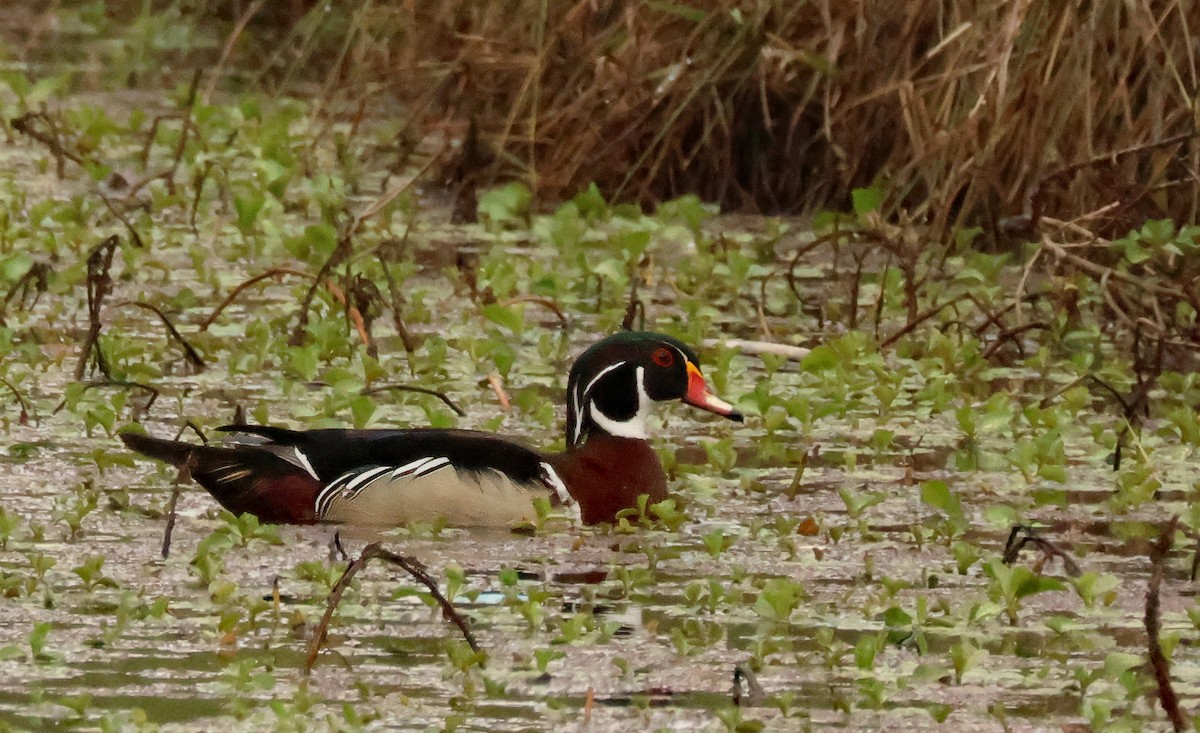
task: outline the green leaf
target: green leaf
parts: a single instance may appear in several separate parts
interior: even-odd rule
[[[0,258],[0,279],[7,281],[14,281],[18,280],[26,274],[33,266],[33,260],[31,256],[24,252],[15,252],[5,257]]]
[[[617,231],[610,236],[610,240],[613,245],[622,251],[627,262],[637,262],[651,241],[651,233],[647,230],[641,229]]]
[[[854,653],[855,663],[858,668],[864,670],[874,669],[876,657],[878,652],[878,638],[872,634],[865,634],[860,637],[855,645]]]
[[[506,306],[496,303],[482,305],[481,310],[484,316],[493,322],[503,327],[515,335],[519,335],[523,332],[525,323],[524,314],[524,304],[518,304],[511,306]]]
[[[328,259],[336,249],[338,242],[338,234],[332,225],[325,223],[320,223],[307,226],[304,230],[304,238],[307,244],[324,259]]]
[[[766,619],[778,621],[787,621],[796,608],[803,593],[802,587],[797,583],[787,579],[773,578],[766,581],[760,594],[755,603],[755,609],[758,614]]]
[[[852,190],[852,199],[854,212],[859,216],[880,210],[884,200],[884,194],[882,188],[873,187],[869,188],[860,188]]]
[[[574,197],[571,201],[577,208],[579,214],[589,220],[601,219],[609,214],[609,206],[594,182],[589,184],[588,188]]]
[[[921,501],[928,506],[942,511],[952,518],[963,518],[963,511],[960,499],[952,493],[945,482],[933,480],[922,482],[920,490]]]
[[[264,192],[254,184],[242,184],[233,187],[233,200],[235,209],[237,213],[237,225],[242,232],[247,233],[252,231],[266,200]]]
[[[360,395],[351,400],[350,407],[353,418],[354,424],[356,428],[363,428],[367,427],[376,410],[376,404],[374,399],[367,395]]]
[[[512,182],[505,185],[489,190],[479,197],[477,211],[480,221],[501,228],[512,225],[520,225],[525,223],[532,198],[532,194],[528,187],[519,182]]]
[[[847,508],[847,513],[851,518],[856,519],[860,517],[866,509],[881,503],[887,498],[883,492],[865,492],[859,493],[846,487],[840,487],[837,492]]]
[[[801,361],[799,366],[806,372],[815,373],[827,370],[837,366],[841,363],[841,358],[833,347],[826,344],[815,346]]]

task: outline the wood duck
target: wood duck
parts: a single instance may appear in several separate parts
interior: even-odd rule
[[[129,449],[184,468],[231,513],[252,513],[265,522],[305,524],[323,522],[389,527],[443,517],[454,526],[510,526],[535,519],[534,498],[545,497],[551,505],[578,513],[584,523],[614,522],[618,511],[636,506],[638,496],[645,493],[653,503],[667,498],[666,476],[656,453],[647,442],[646,421],[652,402],[678,400],[739,422],[743,415],[708,391],[694,352],[679,340],[654,332],[623,332],[607,337],[587,349],[574,363],[568,379],[566,451],[544,454],[513,440],[475,431],[432,429],[326,429],[299,431],[267,426],[224,426],[234,436],[223,446],[196,445],[127,432],[120,436]]]

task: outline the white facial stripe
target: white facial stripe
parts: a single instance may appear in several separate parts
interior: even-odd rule
[[[571,444],[574,445],[578,443],[581,437],[584,419],[580,397],[580,389],[577,384],[573,396],[575,423],[572,427],[572,437]]]
[[[578,444],[582,436],[585,415],[584,411],[588,396],[591,390],[602,377],[611,371],[626,364],[625,360],[611,365],[600,371],[581,391],[578,385],[573,396],[575,409],[575,423],[572,427],[572,445]]]
[[[603,414],[594,403],[589,403],[588,407],[592,418],[603,430],[614,436],[635,439],[647,439],[646,419],[652,402],[647,393],[644,386],[645,369],[639,366],[636,370],[636,385],[638,393],[638,407],[635,415],[625,421],[618,421]]]
[[[319,477],[306,456],[300,451],[298,447],[293,447],[296,457],[299,462],[300,466],[304,468],[314,479],[319,480]]]
[[[613,370],[622,366],[627,362],[622,361],[611,365],[600,371],[586,386],[583,391],[583,395],[586,397],[590,392],[592,388],[604,375]]]

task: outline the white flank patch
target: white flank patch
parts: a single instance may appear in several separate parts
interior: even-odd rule
[[[568,506],[575,504],[575,501],[567,489],[560,477],[550,464],[544,462],[540,463],[545,478],[562,504]]]

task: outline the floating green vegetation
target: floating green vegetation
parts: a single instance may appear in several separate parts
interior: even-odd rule
[[[598,729],[877,729],[881,714],[918,728],[948,721],[965,730],[1082,725],[1112,731],[1160,724],[1155,670],[1167,661],[1185,712],[1197,709],[1200,667],[1184,652],[1200,626],[1183,553],[1149,555],[1167,516],[1181,516],[1168,539],[1195,538],[1200,520],[1193,463],[1200,438],[1191,299],[1162,276],[1194,265],[1197,231],[1157,220],[1101,246],[1104,272],[1059,238],[983,252],[972,229],[929,243],[879,214],[884,190],[858,189],[853,211],[800,218],[729,218],[692,196],[647,210],[607,201],[594,186],[550,207],[517,182],[479,190],[474,224],[450,224],[451,209],[396,149],[403,125],[386,118],[347,118],[304,102],[248,93],[229,103],[189,85],[149,105],[114,92],[86,104],[68,95],[74,82],[7,68],[0,77],[0,109],[13,142],[0,156],[0,490],[0,671],[0,724],[17,729],[57,725],[83,730],[259,728],[355,730],[398,721],[415,729],[507,731],[591,722]],[[395,530],[384,543],[422,563],[432,588],[381,564],[342,581],[347,560],[379,537],[328,528],[275,527],[226,513],[188,483],[173,502],[174,471],[133,462],[113,436],[124,427],[203,440],[234,418],[310,427],[428,425],[502,431],[550,448],[561,443],[562,402],[569,359],[598,334],[644,324],[698,345],[711,383],[751,417],[742,427],[665,410],[654,429],[675,496],[627,510],[612,527],[574,528],[546,508],[517,534],[469,532],[434,523]],[[1145,588],[1157,576],[1159,662],[1145,656]],[[166,28],[139,26],[122,45],[136,67],[142,48]],[[443,622],[451,603],[474,638]],[[314,636],[332,593],[341,601]],[[163,560],[167,522],[175,542]]]

